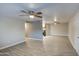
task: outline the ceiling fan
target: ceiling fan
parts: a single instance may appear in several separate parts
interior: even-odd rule
[[[60,22],[56,21],[52,22],[55,24],[60,24]]]
[[[61,23],[57,20],[56,16],[53,21],[54,24],[59,24]]]
[[[21,16],[25,16],[29,15],[30,18],[39,17],[37,18],[42,18],[42,12],[41,12],[29,11],[21,10],[20,12],[25,14],[23,15],[19,15]]]

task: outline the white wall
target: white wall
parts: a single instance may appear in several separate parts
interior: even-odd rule
[[[27,26],[26,31],[26,33],[27,37],[34,38],[36,39],[34,40],[42,40],[43,38],[43,36],[42,31],[43,33],[42,26],[42,21],[32,21],[34,22],[26,23],[26,28]]]
[[[53,24],[48,24],[47,28],[48,26],[47,31],[51,33],[48,33],[48,35],[59,35],[64,36],[68,36],[68,23],[63,23],[61,24],[55,24],[57,25]]]
[[[0,49],[2,49],[16,44],[20,43],[24,41],[24,21],[22,20],[13,19],[7,18],[0,18]]]
[[[69,29],[68,33],[69,31],[69,39],[72,45],[74,46],[75,38],[75,26],[74,19],[70,20],[68,29]]]
[[[79,12],[70,20],[69,25],[69,39],[73,46],[76,50],[79,55]]]

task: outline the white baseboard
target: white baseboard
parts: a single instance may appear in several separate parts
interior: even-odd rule
[[[13,46],[17,45],[18,44],[23,43],[25,41],[20,41],[12,44],[10,44],[6,46],[1,47],[0,50]]]

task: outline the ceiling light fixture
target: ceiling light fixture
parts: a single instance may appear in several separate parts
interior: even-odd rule
[[[60,24],[60,22],[58,22],[56,17],[55,16],[54,21],[55,26],[56,24]]]
[[[29,15],[30,18],[34,18],[34,15]]]
[[[57,24],[57,20],[55,16],[54,21],[55,26]]]

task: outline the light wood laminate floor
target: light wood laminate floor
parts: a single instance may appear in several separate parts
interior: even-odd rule
[[[72,46],[68,39],[68,37],[64,36],[47,36],[47,37],[42,40],[42,41],[30,39],[26,39],[26,42],[19,44],[15,46],[11,47],[1,50],[0,51],[0,55],[3,56],[77,56],[77,54],[73,47]]]

